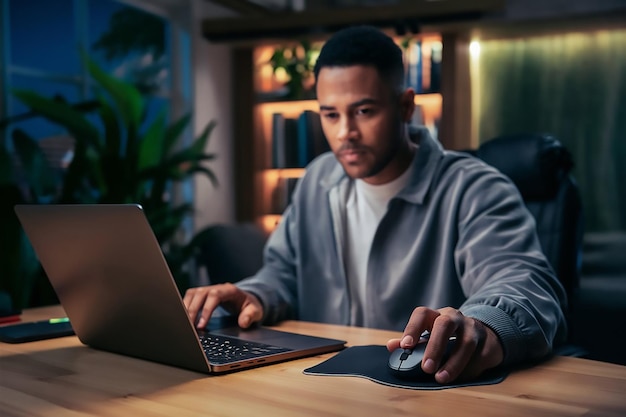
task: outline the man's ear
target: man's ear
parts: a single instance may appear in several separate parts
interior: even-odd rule
[[[414,90],[411,88],[407,88],[400,96],[400,114],[402,121],[408,123],[411,121],[413,114],[415,110],[415,104],[414,100],[415,94]]]

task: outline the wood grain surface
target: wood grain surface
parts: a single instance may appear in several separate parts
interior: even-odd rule
[[[67,417],[98,416],[122,417],[127,416],[345,416],[354,417],[408,415],[431,416],[534,416],[626,416],[626,367],[578,358],[557,357],[529,368],[514,371],[501,384],[434,391],[419,391],[388,387],[361,378],[343,377],[307,376],[302,373],[304,369],[319,363],[333,354],[296,360],[219,376],[210,376],[92,349],[81,344],[77,338],[73,336],[43,341],[19,344],[0,343],[0,417],[52,416]],[[276,327],[285,330],[347,340],[350,345],[383,344],[397,333],[386,331],[291,321]],[[27,310],[23,315],[23,322],[61,316],[65,314],[59,306]]]

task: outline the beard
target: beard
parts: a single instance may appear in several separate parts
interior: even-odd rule
[[[335,155],[341,164],[344,170],[348,176],[354,179],[362,179],[375,176],[384,170],[398,155],[402,151],[403,145],[406,139],[403,135],[402,125],[400,126],[389,136],[388,142],[388,146],[382,148],[376,149],[362,144],[358,141],[346,141],[340,148],[335,151]],[[347,162],[342,159],[342,154],[346,152],[357,152],[370,157],[365,159],[363,166],[360,168],[358,163],[353,163]]]

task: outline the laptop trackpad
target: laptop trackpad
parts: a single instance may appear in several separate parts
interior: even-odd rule
[[[244,340],[268,344],[297,350],[314,348],[318,346],[324,346],[328,345],[329,339],[275,330],[260,326],[255,326],[249,329],[242,329],[235,324],[234,326],[219,328],[209,327],[209,333],[219,335],[234,337]]]

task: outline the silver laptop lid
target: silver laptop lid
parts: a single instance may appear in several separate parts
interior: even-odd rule
[[[97,205],[17,205],[15,210],[63,307],[69,317],[76,334],[84,344],[100,349],[206,373],[210,369],[193,325],[187,315],[186,310],[158,242],[140,206],[135,204]]]

